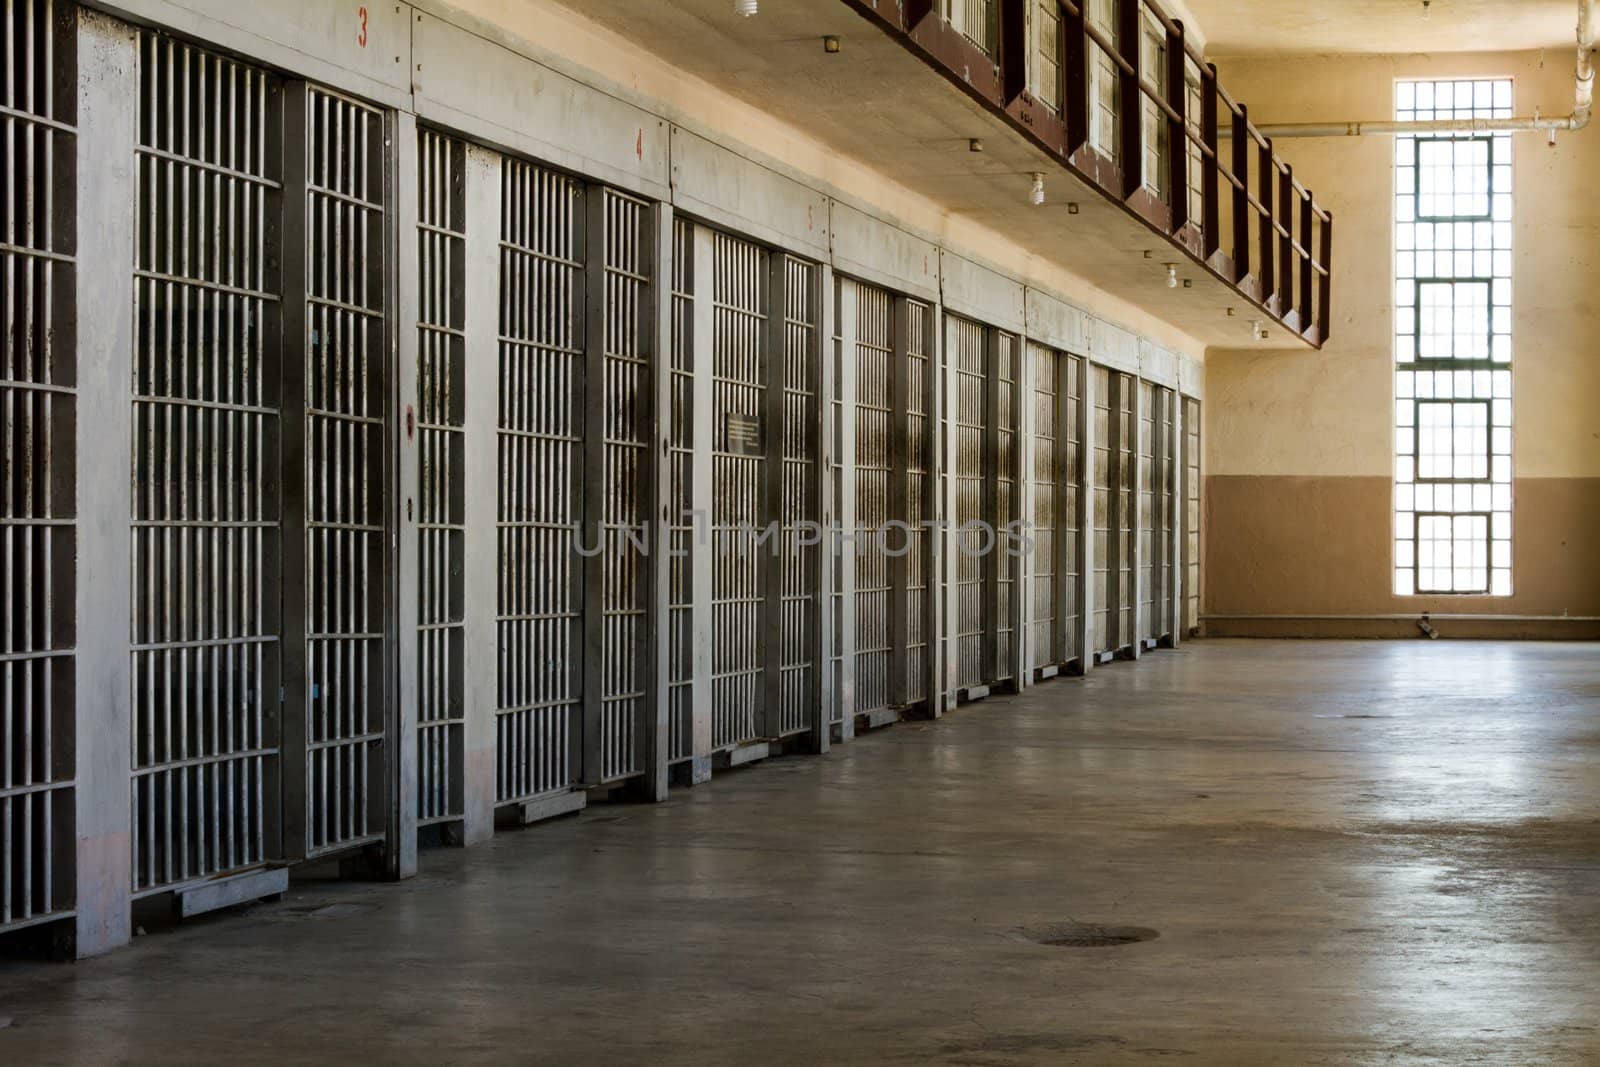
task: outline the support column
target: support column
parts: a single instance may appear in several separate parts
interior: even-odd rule
[[[499,537],[499,349],[501,194],[501,157],[495,152],[469,144],[465,164],[464,197],[465,235],[463,449],[463,694],[464,781],[463,842],[470,846],[493,837],[497,776]]]
[[[840,739],[847,742],[853,738],[855,729],[856,589],[857,517],[856,504],[857,311],[856,282],[844,280],[839,301],[839,439],[840,459],[839,468],[840,534],[838,564],[841,568],[839,584],[841,598],[839,647],[840,653],[839,705],[841,710]]]
[[[715,237],[711,229],[695,226],[692,243],[694,298],[692,316],[693,417],[691,430],[692,468],[690,496],[694,527],[691,533],[692,637],[692,744],[691,785],[709,781],[711,773],[714,632],[713,628],[714,562],[711,539],[714,503],[714,462],[716,402],[714,373],[715,319],[714,297]]]
[[[389,427],[396,483],[391,512],[395,535],[389,549],[396,568],[391,580],[395,599],[395,668],[391,672],[397,730],[391,740],[391,815],[388,831],[386,865],[390,876],[404,878],[416,874],[418,861],[418,700],[419,540],[416,499],[420,482],[420,457],[417,443],[418,377],[419,255],[417,238],[419,151],[415,116],[401,111],[392,118],[393,149],[389,156],[394,194],[386,221],[393,229],[396,267],[392,323],[394,376]]]
[[[132,406],[135,161],[139,81],[136,31],[125,24],[84,8],[78,15],[78,76],[77,247],[76,288],[79,351],[77,393],[77,526],[75,734],[76,910],[73,951],[80,958],[104,953],[131,940],[131,698],[130,619],[126,612],[132,593],[130,555]]]
[[[814,495],[808,510],[824,530],[817,548],[816,578],[817,584],[813,633],[817,635],[815,679],[810,701],[813,717],[810,734],[811,751],[818,754],[828,752],[831,742],[829,715],[832,704],[832,687],[834,540],[830,533],[835,517],[830,506],[833,453],[829,412],[832,408],[835,284],[832,268],[825,264],[818,267],[818,283],[813,294],[813,321],[817,324],[813,337],[813,392],[816,399],[812,419],[816,444],[815,453],[816,471]]]
[[[671,459],[673,266],[674,211],[670,204],[652,204],[649,219],[649,253],[651,306],[648,435],[651,447],[644,506],[646,546],[645,578],[648,591],[645,620],[648,659],[643,747],[645,779],[642,794],[656,802],[667,800],[670,751],[671,626],[668,606],[671,599],[670,533]]]

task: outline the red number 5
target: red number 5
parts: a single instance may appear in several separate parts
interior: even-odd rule
[[[358,36],[358,45],[363,48],[366,48],[368,37],[367,31],[368,11],[364,6],[359,9],[360,28]]]

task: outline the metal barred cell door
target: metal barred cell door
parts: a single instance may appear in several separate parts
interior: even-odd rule
[[[573,179],[509,158],[502,168],[499,370],[499,646],[497,803],[504,805],[558,797],[570,792],[581,774],[583,637],[583,560],[575,550],[576,525],[582,509],[584,361],[584,188]]]
[[[280,855],[280,585],[280,311],[277,235],[281,196],[280,85],[264,72],[160,35],[141,35],[136,169],[132,483],[132,887],[135,895],[170,890],[260,864]],[[370,652],[335,658],[345,673],[321,675],[327,684],[365,676]],[[357,776],[365,803],[365,760],[345,773]],[[366,698],[363,680],[353,692],[352,715]],[[351,594],[375,576],[363,569]],[[364,820],[338,824],[365,832]]]
[[[869,719],[889,709],[892,650],[890,636],[891,577],[885,525],[892,517],[889,488],[894,464],[894,415],[892,400],[895,349],[893,297],[887,291],[863,284],[851,285],[855,299],[855,539],[852,543],[855,571],[855,712]]]
[[[1158,385],[1153,391],[1154,406],[1153,429],[1153,507],[1155,536],[1153,571],[1154,592],[1153,599],[1154,611],[1151,632],[1157,642],[1170,641],[1174,634],[1173,596],[1174,554],[1180,534],[1176,526],[1175,491],[1173,390]]]
[[[600,325],[589,334],[592,373],[587,375],[588,513],[599,518],[601,554],[590,557],[590,588],[600,591],[599,603],[588,603],[592,627],[599,629],[600,659],[590,663],[584,691],[597,706],[586,718],[593,734],[586,739],[586,780],[593,784],[614,782],[644,774],[650,662],[646,620],[649,589],[645,535],[652,363],[651,209],[646,202],[608,189],[589,192],[590,227],[604,255],[591,257],[590,269],[598,271]]]
[[[762,624],[770,571],[760,559],[767,546],[759,539],[768,517],[770,465],[766,435],[774,431],[767,419],[769,360],[768,312],[771,277],[769,252],[754,244],[720,233],[715,235],[714,275],[711,281],[714,316],[714,453],[712,535],[713,588],[712,749],[725,750],[761,737],[766,707]]]
[[[1150,382],[1141,381],[1137,384],[1139,399],[1137,454],[1138,476],[1137,507],[1139,631],[1138,639],[1150,646],[1160,634],[1158,608],[1159,598],[1158,565],[1160,520],[1156,490],[1158,474],[1157,452],[1158,446],[1155,416],[1156,390]]]
[[[418,131],[417,291],[418,303],[416,439],[418,448],[417,545],[417,825],[422,826],[462,819],[464,810],[464,680],[463,676],[464,570],[465,290],[465,143],[429,130]]]
[[[1083,663],[1081,616],[1084,609],[1082,575],[1082,525],[1084,521],[1083,464],[1083,403],[1085,362],[1078,356],[1062,355],[1059,362],[1058,396],[1057,466],[1058,522],[1056,563],[1058,592],[1057,605],[1057,654],[1062,664]]]
[[[312,857],[383,841],[390,819],[385,753],[391,713],[386,634],[389,629],[388,481],[390,468],[385,416],[389,406],[387,167],[388,122],[382,110],[329,90],[304,86],[287,143],[303,154],[303,237],[305,305],[300,406],[302,558],[285,581],[302,583],[298,607],[303,611],[303,754],[286,745],[303,762],[303,854]]]
[[[983,535],[977,527],[986,520],[986,470],[991,468],[987,428],[989,368],[985,328],[969,320],[948,316],[950,358],[956,369],[956,505],[955,520],[959,544],[957,555],[957,688],[975,689],[988,683],[986,577]]]
[[[1200,585],[1201,513],[1200,402],[1185,396],[1182,400],[1182,460],[1183,476],[1182,509],[1183,529],[1182,548],[1183,556],[1182,593],[1183,597],[1182,624],[1184,636],[1194,636],[1200,627]]]
[[[904,499],[905,537],[889,543],[906,554],[895,562],[903,575],[904,623],[902,632],[905,651],[902,692],[897,701],[909,706],[922,704],[929,699],[931,642],[935,628],[932,616],[934,606],[931,594],[932,530],[927,524],[933,519],[935,491],[932,473],[932,453],[935,428],[930,414],[935,406],[935,381],[930,353],[934,326],[931,306],[918,300],[904,300],[905,343],[904,382],[896,391],[900,399],[897,408],[903,410],[904,439],[899,473],[904,487],[896,494]]]
[[[992,616],[995,635],[995,680],[1013,680],[1016,668],[1015,643],[1018,639],[1013,613],[1017,595],[1017,570],[1008,531],[1017,511],[1019,496],[1017,461],[1017,385],[1020,355],[1018,338],[1010,334],[997,332],[994,377],[991,395],[991,423],[994,435],[993,502],[987,519],[993,531],[991,550],[986,561],[994,587]]]
[[[1058,665],[1062,607],[1060,546],[1066,535],[1060,518],[1064,495],[1061,448],[1062,360],[1057,351],[1041,345],[1030,345],[1029,357],[1033,364],[1033,398],[1034,410],[1032,490],[1033,494],[1032,537],[1034,541],[1031,580],[1032,611],[1026,663],[1031,671],[1046,671]]]
[[[1136,474],[1135,377],[1122,373],[1113,373],[1114,401],[1112,409],[1112,462],[1113,492],[1112,525],[1116,566],[1114,574],[1114,617],[1113,650],[1123,650],[1132,646],[1137,639],[1135,631],[1136,605],[1135,546],[1136,519],[1135,480]]]
[[[767,734],[779,739],[812,730],[814,710],[820,697],[819,605],[820,537],[805,525],[820,521],[818,484],[820,351],[817,339],[820,304],[820,271],[810,263],[785,254],[775,284],[782,285],[781,376],[776,388],[769,387],[768,432],[774,463],[781,471],[779,498],[773,511],[781,520],[780,552],[767,555],[772,573],[770,589],[780,595],[777,655],[767,646],[767,670],[776,671],[777,693],[769,693]]]
[[[75,567],[74,563],[76,364],[73,336],[73,190],[76,12],[71,2],[15,0],[6,4],[0,106],[4,108],[4,148],[0,158],[7,194],[0,203],[0,300],[5,308],[0,369],[0,406],[6,431],[0,442],[0,596],[5,612],[0,634],[0,934],[72,915],[75,898]]]
[[[695,432],[694,382],[695,366],[694,335],[694,225],[676,219],[673,230],[670,359],[670,410],[665,415],[669,422],[668,482],[666,503],[671,555],[664,565],[669,566],[667,620],[669,631],[669,761],[683,764],[695,756],[693,722],[694,629],[692,544],[696,533],[692,497]]]
[[[1090,586],[1092,601],[1092,653],[1099,654],[1116,648],[1113,624],[1118,541],[1114,529],[1115,455],[1114,424],[1112,409],[1115,399],[1113,371],[1095,364],[1090,368],[1091,396],[1093,416],[1092,499],[1093,545],[1092,556],[1094,567]]]

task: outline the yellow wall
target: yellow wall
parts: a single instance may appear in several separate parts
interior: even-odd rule
[[[1594,539],[1600,516],[1600,289],[1600,123],[1549,146],[1541,133],[1515,135],[1514,418],[1514,595],[1509,598],[1396,598],[1391,592],[1388,528],[1393,456],[1393,139],[1383,137],[1280,140],[1276,147],[1334,216],[1333,338],[1321,352],[1211,349],[1206,363],[1207,611],[1216,614],[1385,614],[1422,610],[1557,615],[1600,615],[1600,547]],[[1393,83],[1400,78],[1513,77],[1517,114],[1567,115],[1573,103],[1572,52],[1233,60],[1218,64],[1224,82],[1258,123],[1367,120],[1393,117]],[[1213,632],[1263,631],[1235,620],[1211,627]]]

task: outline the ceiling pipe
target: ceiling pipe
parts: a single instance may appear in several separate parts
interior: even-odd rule
[[[1322,123],[1264,124],[1257,128],[1267,138],[1290,138],[1420,134],[1499,133],[1530,131],[1579,131],[1589,124],[1593,103],[1595,72],[1592,53],[1595,46],[1592,0],[1578,0],[1576,87],[1574,110],[1569,116],[1548,119],[1537,115],[1523,118]]]

